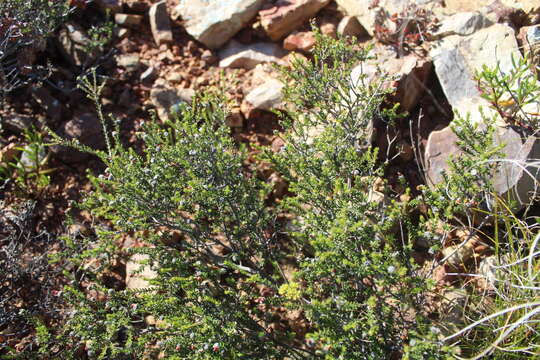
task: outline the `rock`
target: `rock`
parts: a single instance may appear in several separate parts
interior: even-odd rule
[[[10,114],[5,116],[0,119],[2,128],[6,129],[15,133],[21,133],[28,129],[37,122],[33,116],[19,114]]]
[[[140,79],[141,83],[146,86],[151,86],[156,79],[158,75],[158,72],[156,68],[152,66],[150,66],[141,74]]]
[[[62,129],[65,136],[69,139],[75,139],[84,145],[94,149],[105,149],[105,140],[102,125],[98,117],[92,113],[84,113],[75,117],[65,123]]]
[[[540,158],[540,143],[533,135],[523,140],[519,134],[510,127],[498,127],[494,139],[495,144],[505,144],[501,151],[504,155],[504,159],[509,161],[504,161],[492,175],[492,179],[495,191],[504,199],[515,199],[518,205],[514,210],[517,211],[530,202],[537,192],[537,190],[531,175],[538,181],[540,177],[539,170],[530,165],[532,160]],[[454,162],[462,153],[456,143],[458,138],[449,126],[439,131],[432,132],[428,139],[425,154],[427,183],[432,186],[443,181],[442,171],[449,171],[448,162],[452,156]]]
[[[126,264],[126,288],[132,290],[137,290],[148,289],[152,287],[150,283],[151,280],[156,279],[158,275],[156,271],[152,270],[151,266],[147,263],[150,257],[146,254],[134,254],[129,260]]]
[[[495,284],[498,279],[497,276],[497,268],[499,265],[499,261],[495,255],[491,255],[483,259],[480,263],[478,267],[478,275],[481,275],[477,282],[478,286],[485,291],[496,290]]]
[[[203,51],[203,52],[201,55],[201,60],[205,61],[208,65],[212,65],[217,61],[217,57],[209,50],[207,49]]]
[[[60,128],[58,132],[60,136],[69,140],[75,140],[91,148],[101,150],[105,148],[105,138],[103,134],[103,129],[99,119],[94,113],[83,113],[64,123]],[[58,158],[63,161],[69,163],[74,163],[84,161],[88,159],[90,155],[87,153],[81,152],[69,147],[57,145],[54,145],[50,147],[51,152]]]
[[[342,36],[351,36],[358,37],[368,33],[366,31],[359,22],[357,18],[353,16],[345,16],[340,22],[337,29],[337,33]]]
[[[149,13],[149,19],[154,40],[158,46],[164,43],[169,43],[173,41],[173,37],[170,22],[169,15],[168,15],[166,2],[167,1],[163,0],[151,6]]]
[[[28,144],[23,148],[20,159],[20,163],[24,167],[26,171],[36,171],[40,167],[46,162],[47,156],[44,146],[40,146],[37,144]],[[37,154],[37,158],[35,157]]]
[[[141,63],[140,58],[138,54],[123,54],[115,57],[117,65],[124,68],[129,71],[136,71],[141,65]]]
[[[122,10],[121,1],[119,0],[94,0],[94,1],[102,12],[105,13],[108,11],[112,13],[113,14],[120,12]]]
[[[474,255],[474,246],[471,241],[467,241],[462,245],[455,245],[444,248],[442,252],[443,259],[446,259],[445,264],[449,266],[451,270],[456,270],[460,269],[466,265],[469,261],[473,259]]]
[[[462,289],[450,289],[444,293],[443,298],[439,307],[439,322],[441,325],[442,336],[448,336],[460,330],[464,326],[465,322],[464,313],[468,298],[468,295],[466,291]]]
[[[243,45],[233,40],[226,48],[219,52],[219,58],[221,59],[218,66],[223,67],[252,69],[257,65],[264,62],[279,63],[281,58],[287,54],[276,44],[270,43],[255,43],[248,45]]]
[[[473,35],[465,36],[454,35],[443,38],[439,45],[432,50],[430,54],[434,61],[435,70],[443,90],[451,106],[462,115],[471,114],[471,121],[478,122],[482,120],[481,115],[478,111],[478,106],[482,106],[488,111],[487,101],[481,98],[474,76],[475,72],[481,70],[483,65],[494,68],[498,63],[503,72],[512,69],[512,56],[517,59],[521,56],[518,47],[513,29],[505,24],[496,24],[477,31]]]
[[[526,26],[521,28],[518,35],[518,39],[521,45],[524,50],[525,55],[530,55],[534,60],[534,54],[540,54],[540,25],[535,25],[533,26]],[[540,65],[540,60],[536,59],[536,65]],[[538,57],[538,55],[535,56]]]
[[[462,13],[457,13],[443,20],[440,27],[433,35],[435,39],[437,39],[451,35],[459,35],[463,36],[470,35],[483,28],[493,25],[493,22],[479,12],[464,12]]]
[[[193,89],[176,89],[168,88],[162,85],[157,85],[151,90],[150,97],[152,103],[156,108],[159,119],[163,122],[169,121],[171,115],[171,111],[174,111],[174,107],[181,103],[190,102],[195,93]]]
[[[130,30],[125,28],[121,28],[115,27],[113,31],[113,35],[119,40],[122,40],[126,38],[130,35]]]
[[[282,90],[284,85],[281,81],[274,79],[269,79],[268,81],[250,91],[242,104],[242,111],[246,118],[250,118],[251,112],[253,110],[266,110],[277,109],[282,106]]]
[[[412,0],[408,1],[398,0],[380,0],[376,1],[368,0],[336,0],[337,4],[343,9],[348,16],[355,16],[370,36],[374,35],[375,26],[380,15],[383,14],[388,18],[393,14],[397,14],[405,10],[408,6],[421,5],[426,1],[420,0]],[[388,28],[392,28],[394,24],[390,20],[386,19],[384,23]]]
[[[197,40],[212,49],[219,48],[231,38],[249,22],[257,13],[265,0],[240,0],[218,1],[192,0],[181,0],[180,4],[175,7],[173,13],[173,19],[182,18],[186,31]]]
[[[68,22],[63,25],[58,34],[57,41],[60,52],[68,62],[76,66],[85,66],[89,64],[99,56],[99,52],[97,49],[89,54],[87,51],[91,43],[90,39],[82,27],[73,22]]]
[[[431,74],[432,64],[429,58],[425,58],[410,54],[400,58],[396,58],[394,52],[382,47],[375,47],[374,52],[376,59],[357,66],[352,70],[351,75],[354,82],[358,83],[362,71],[367,77],[365,81],[371,82],[380,77],[381,73],[389,74],[393,76],[393,80],[387,81],[383,86],[387,89],[391,88],[395,90],[391,100],[400,103],[402,110],[411,112],[417,104],[425,91],[427,82]]]
[[[143,16],[133,14],[117,13],[114,18],[116,23],[121,26],[137,29],[140,26],[143,20]]]
[[[295,32],[286,37],[283,43],[283,47],[287,50],[292,51],[296,51],[309,52],[314,46],[316,42],[315,36],[313,32],[309,31],[310,32]]]
[[[329,22],[320,26],[320,29],[321,33],[327,36],[334,38],[334,39],[337,38],[337,29],[335,25],[335,24]]]
[[[61,102],[55,98],[50,94],[49,90],[43,87],[33,87],[32,90],[32,95],[33,97],[41,107],[45,109],[47,115],[53,123],[59,122],[61,120],[63,109]]]
[[[287,35],[297,28],[302,24],[316,15],[316,13],[328,4],[331,0],[279,0],[271,8],[260,11],[261,24],[269,37],[274,41],[279,40]]]

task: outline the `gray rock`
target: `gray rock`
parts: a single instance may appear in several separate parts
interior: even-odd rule
[[[474,76],[476,71],[480,71],[483,65],[494,67],[498,64],[503,72],[512,70],[512,56],[517,59],[521,56],[513,29],[505,24],[495,24],[486,28],[479,30],[471,35],[465,36],[454,35],[443,38],[438,46],[433,49],[430,54],[434,62],[435,70],[445,94],[451,106],[462,115],[471,114],[471,121],[480,122],[482,119],[477,107],[483,106],[485,111],[489,112],[487,101],[481,98]],[[492,112],[486,115],[492,115]]]
[[[88,49],[90,45],[91,41],[82,27],[75,23],[71,22],[68,22],[63,25],[58,34],[57,41],[61,53],[67,61],[76,66],[88,65],[99,56],[99,51],[95,48],[92,53],[88,53]]]
[[[353,36],[358,37],[367,33],[356,17],[352,16],[345,16],[340,22],[337,29],[337,34],[344,36]]]
[[[306,21],[313,17],[324,7],[330,3],[330,0],[289,0],[276,2],[274,6],[268,9],[260,11],[261,24],[268,35],[273,41],[279,40],[295,30]]]
[[[195,93],[193,89],[177,89],[169,88],[159,85],[161,86],[156,86],[151,90],[150,97],[152,103],[156,108],[159,119],[164,122],[169,120],[172,112],[180,103],[190,102]]]
[[[250,91],[246,97],[242,105],[242,112],[249,118],[249,113],[253,110],[267,110],[282,108],[282,101],[283,97],[282,92],[284,85],[281,81],[274,79],[269,79],[268,81]]]
[[[182,18],[186,31],[197,40],[201,42],[210,48],[218,48],[224,44],[248,23],[257,13],[265,0],[239,0],[217,1],[193,0],[181,0],[180,4],[175,7],[173,13],[173,19]]]
[[[451,35],[457,35],[466,36],[472,34],[478,30],[493,25],[493,22],[479,12],[465,12],[461,13],[457,13],[443,20],[440,27],[433,35],[436,39]]]
[[[524,139],[512,129],[507,127],[498,127],[493,139],[495,144],[504,145],[503,149],[504,159],[493,174],[492,179],[495,191],[504,199],[515,200],[518,205],[514,210],[519,210],[533,199],[538,193],[536,181],[540,181],[540,170],[530,165],[531,161],[540,158],[540,142],[533,136]],[[427,183],[432,186],[443,181],[443,171],[449,171],[449,161],[457,161],[462,153],[457,144],[457,137],[449,126],[439,131],[432,132],[428,139],[425,154]]]
[[[268,62],[279,63],[281,57],[285,56],[286,52],[280,48],[277,44],[271,43],[256,43],[248,45],[243,45],[233,40],[226,48],[219,52],[220,61],[218,66],[223,67],[252,69],[257,65],[261,63]]]
[[[173,41],[173,37],[170,23],[169,14],[168,16],[166,1],[164,0],[152,5],[149,11],[149,19],[154,40],[158,46],[164,43],[168,43]]]

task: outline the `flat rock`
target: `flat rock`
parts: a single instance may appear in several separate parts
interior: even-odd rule
[[[510,127],[498,127],[494,139],[494,143],[504,145],[503,151],[505,161],[499,165],[492,178],[495,190],[503,199],[517,200],[518,207],[514,210],[519,210],[530,201],[537,192],[534,181],[531,175],[538,180],[540,176],[539,170],[527,164],[534,159],[540,159],[540,143],[533,135],[524,139]],[[457,161],[462,152],[457,145],[457,136],[449,126],[441,130],[432,132],[428,139],[425,153],[427,183],[432,186],[443,181],[443,171],[449,171],[448,161]]]
[[[496,24],[480,30],[468,36],[453,35],[444,38],[430,53],[434,63],[436,73],[443,90],[451,106],[462,115],[471,114],[471,121],[482,121],[481,116],[478,110],[478,106],[483,106],[485,111],[489,113],[488,102],[481,98],[474,76],[476,71],[480,71],[483,65],[494,67],[498,64],[503,72],[512,70],[512,55],[516,58],[521,57],[513,28],[504,24]]]
[[[274,41],[280,40],[308,20],[315,16],[317,12],[330,3],[330,0],[278,0],[271,8],[260,11],[261,24],[269,37]]]
[[[182,103],[189,102],[195,94],[194,90],[181,88],[179,89],[169,88],[161,85],[157,85],[151,90],[150,97],[152,103],[156,108],[159,119],[164,122],[168,121],[175,107]]]
[[[218,1],[196,0],[181,0],[180,4],[175,7],[173,13],[173,19],[182,18],[186,31],[197,40],[212,49],[219,48],[231,38],[249,22],[257,13],[265,0],[236,0]]]
[[[149,19],[154,40],[158,46],[165,43],[169,43],[173,41],[173,37],[170,22],[169,15],[167,11],[167,6],[165,0],[163,0],[151,6],[149,13]]]
[[[434,38],[440,38],[451,35],[458,35],[465,36],[470,35],[483,28],[493,25],[493,22],[490,20],[479,11],[469,12],[457,13],[448,17],[441,21],[441,25],[434,35]]]
[[[281,108],[283,98],[282,91],[284,84],[278,80],[270,78],[267,81],[251,90],[245,98],[242,104],[242,111],[247,118],[250,118],[251,112],[253,110],[268,110]]]
[[[292,51],[296,51],[307,52],[311,51],[315,45],[316,39],[314,33],[310,31],[304,32],[300,32],[296,31],[284,38],[283,47],[287,50]]]
[[[219,52],[220,61],[218,66],[222,67],[252,69],[257,65],[263,63],[279,63],[281,58],[286,55],[286,52],[277,45],[278,44],[261,42],[248,45],[243,45],[233,40],[229,44],[226,48]]]

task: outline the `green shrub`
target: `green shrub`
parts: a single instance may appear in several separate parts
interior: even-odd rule
[[[113,226],[110,231],[100,231],[98,242],[81,251],[81,243],[71,241],[78,273],[105,301],[86,296],[77,286],[65,289],[76,308],[60,338],[75,358],[84,350],[93,358],[140,358],[160,354],[171,359],[376,359],[397,357],[435,359],[444,357],[447,349],[438,345],[435,333],[430,332],[423,301],[430,284],[420,276],[410,254],[416,232],[403,203],[398,203],[380,177],[385,166],[377,161],[377,150],[371,147],[371,122],[376,116],[392,122],[397,116],[394,110],[381,110],[385,93],[381,81],[369,84],[364,77],[353,83],[348,75],[351,67],[368,59],[368,50],[356,49],[346,43],[319,36],[314,62],[295,61],[292,70],[285,70],[286,97],[292,106],[283,119],[286,145],[279,154],[263,150],[259,160],[268,162],[289,181],[292,194],[273,208],[266,203],[271,187],[255,177],[247,165],[247,149],[233,142],[224,123],[227,114],[223,99],[210,94],[200,95],[190,104],[181,105],[175,119],[163,125],[147,124],[140,135],[145,144],[141,153],[121,146],[116,135],[108,138],[107,152],[95,152],[108,167],[103,175],[90,177],[95,189],[82,206]],[[138,254],[155,273],[145,290],[112,290],[101,284],[98,276],[122,256]],[[113,245],[126,233],[147,245],[121,251]],[[100,86],[95,78],[83,82],[99,108]],[[91,271],[84,258],[97,259],[98,271]],[[284,213],[295,219],[292,224],[282,221]],[[148,322],[148,314],[157,320]]]

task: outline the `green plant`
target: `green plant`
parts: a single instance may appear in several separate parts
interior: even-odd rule
[[[24,136],[26,145],[19,147],[13,149],[20,152],[20,156],[9,162],[4,162],[0,163],[0,178],[4,180],[12,180],[18,193],[25,197],[29,197],[33,199],[38,199],[41,195],[44,189],[49,185],[50,179],[50,174],[56,170],[48,166],[48,161],[49,157],[46,151],[46,145],[42,134],[38,131],[34,129],[30,129],[24,131]]]
[[[140,135],[145,145],[141,152],[122,147],[117,135],[107,136],[107,151],[92,151],[107,165],[104,175],[89,175],[95,189],[82,206],[114,228],[98,233],[98,242],[82,253],[78,242],[71,241],[76,278],[87,278],[86,289],[102,295],[86,296],[83,289],[71,285],[65,292],[76,308],[58,339],[70,339],[62,346],[75,358],[85,352],[92,358],[139,358],[161,354],[170,359],[376,359],[402,356],[409,359],[442,359],[450,348],[440,347],[430,329],[423,297],[429,286],[410,257],[414,233],[404,205],[392,199],[391,191],[379,178],[385,170],[371,144],[372,121],[379,116],[389,122],[396,118],[395,109],[382,109],[385,93],[381,82],[369,84],[364,75],[353,81],[348,72],[368,58],[368,51],[318,34],[313,63],[296,60],[291,70],[284,70],[286,98],[294,105],[283,119],[286,147],[278,154],[263,150],[259,160],[268,162],[288,180],[293,194],[276,207],[266,204],[271,187],[255,177],[247,162],[247,149],[234,143],[224,124],[227,114],[223,99],[211,94],[198,95],[191,104],[180,105],[175,118],[163,125],[146,124]],[[153,270],[143,289],[114,290],[101,281],[98,273],[83,264],[98,254],[99,269],[106,271],[122,258],[142,260],[142,270]],[[106,133],[108,128],[99,106],[100,83],[95,76],[82,82],[83,88],[96,103]],[[127,232],[145,246],[119,250],[114,244]],[[295,218],[294,224],[283,223],[284,212]]]

